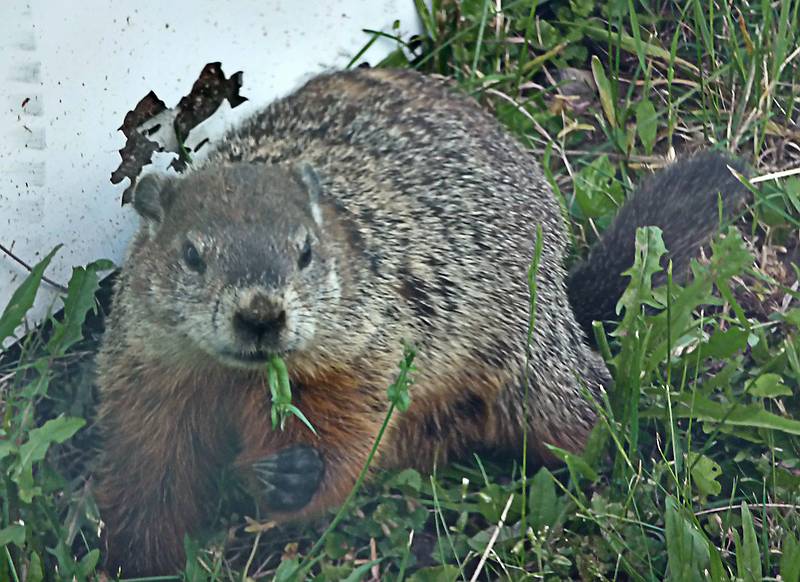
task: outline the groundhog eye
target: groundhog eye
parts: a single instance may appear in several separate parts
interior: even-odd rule
[[[202,258],[198,250],[195,245],[188,241],[184,244],[183,257],[186,264],[190,269],[199,272],[203,272],[205,266]]]
[[[304,269],[310,265],[312,257],[311,241],[308,238],[302,250],[298,260],[298,266],[300,269]]]

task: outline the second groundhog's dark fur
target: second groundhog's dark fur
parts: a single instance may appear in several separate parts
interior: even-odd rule
[[[563,264],[567,245],[560,210],[535,159],[470,98],[453,89],[449,82],[407,71],[361,70],[318,76],[291,96],[275,102],[231,134],[208,160],[180,179],[143,178],[134,194],[134,206],[143,219],[121,274],[99,364],[105,451],[96,494],[107,529],[109,564],[126,575],[168,573],[183,566],[183,534],[197,532],[215,502],[217,474],[232,466],[272,519],[285,520],[317,513],[344,500],[366,458],[388,406],[386,390],[396,374],[405,340],[419,349],[410,411],[394,417],[376,458],[379,466],[426,468],[477,448],[519,449],[525,430],[539,449],[544,442],[579,452],[593,425],[596,414],[581,394],[586,389],[596,394],[611,381],[602,360],[588,347],[581,326],[611,315],[624,283],[619,274],[632,264],[634,228],[644,224],[662,225],[674,259],[682,266],[715,229],[718,192],[727,207],[743,192],[718,155],[704,155],[657,178],[622,211],[616,224],[570,280],[571,309]],[[283,431],[272,429],[264,369],[266,359],[275,352],[285,358],[291,377],[295,402],[319,432],[319,439],[293,417]],[[535,329],[528,347],[529,295],[527,279],[537,225],[544,230]],[[524,417],[525,374],[530,383],[529,418]],[[674,221],[678,212],[692,221]]]

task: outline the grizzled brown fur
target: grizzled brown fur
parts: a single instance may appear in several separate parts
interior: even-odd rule
[[[253,467],[302,442],[317,451],[325,467],[317,490],[301,509],[274,512],[274,494],[252,491],[272,518],[283,520],[312,515],[341,502],[355,481],[387,409],[386,389],[394,377],[405,339],[418,348],[416,381],[409,413],[395,416],[378,452],[379,467],[428,467],[477,448],[517,449],[526,430],[535,444],[552,443],[571,451],[581,450],[596,418],[581,392],[597,392],[611,380],[603,362],[590,348],[569,304],[563,262],[567,244],[559,208],[533,156],[508,135],[490,115],[444,80],[408,71],[358,70],[318,76],[293,94],[270,105],[228,136],[211,157],[182,179],[140,181],[133,202],[144,221],[123,268],[99,364],[105,451],[96,494],[107,528],[109,565],[129,575],[171,572],[183,565],[182,538],[200,528],[216,496],[215,477],[223,467],[234,467],[245,483],[259,483]],[[263,369],[269,353],[281,353],[289,368],[296,402],[320,434],[318,439],[293,417],[284,431],[272,429]],[[538,225],[544,233],[535,332],[526,346],[530,301],[526,277]],[[529,420],[523,418],[524,374],[530,382]],[[710,233],[704,230],[680,241],[689,250]],[[621,238],[634,236],[633,218],[613,232]],[[705,194],[708,212],[715,214],[716,197]],[[573,301],[594,303],[591,289]],[[616,278],[627,265],[599,277]],[[677,201],[652,200],[657,208]]]

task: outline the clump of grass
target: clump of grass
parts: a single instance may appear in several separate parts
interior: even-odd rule
[[[0,558],[0,580],[41,580],[44,576],[83,580],[94,572],[99,559],[96,539],[82,540],[84,529],[96,528],[97,513],[81,478],[68,482],[57,469],[59,465],[52,453],[54,447],[71,439],[86,425],[86,419],[75,416],[71,409],[80,408],[79,403],[58,400],[50,390],[56,376],[56,365],[78,346],[83,338],[82,330],[86,317],[95,307],[95,293],[99,286],[99,272],[112,267],[107,261],[99,261],[82,268],[75,268],[68,285],[64,303],[63,317],[52,321],[41,333],[28,335],[16,348],[20,354],[11,362],[3,352],[0,391],[0,407],[3,411],[0,431],[0,544],[3,548]],[[57,251],[57,247],[35,266],[17,289],[0,317],[0,343],[12,336],[33,303],[47,267]],[[45,406],[49,407],[49,419],[44,420],[38,412]],[[78,546],[77,558],[72,546]]]

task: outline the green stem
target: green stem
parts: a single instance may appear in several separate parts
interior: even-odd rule
[[[353,499],[360,489],[366,477],[366,475],[387,427],[391,417],[395,409],[395,404],[391,403],[380,429],[365,463],[360,472],[355,484],[334,518],[318,540],[311,549],[308,554],[307,560],[322,548],[326,538],[334,530],[344,517],[347,509]],[[302,566],[299,570],[301,572]]]
[[[15,582],[19,582],[19,578],[17,574],[15,566],[11,555],[8,546],[5,546],[6,555],[8,560],[9,566]]]
[[[543,248],[543,231],[540,223],[536,228],[536,238],[534,244],[534,255],[527,275],[529,288],[529,317],[525,351],[525,365],[524,376],[525,391],[523,403],[523,419],[524,424],[523,433],[522,468],[521,474],[522,482],[522,496],[521,521],[523,533],[527,525],[527,469],[529,420],[530,366],[531,344],[533,340],[533,336],[536,318],[536,310],[538,295],[538,287],[537,280]],[[525,560],[524,545],[521,554]]]
[[[478,66],[486,23],[489,8],[489,4],[488,0],[484,1],[481,21],[478,34],[470,78],[474,79],[476,75]]]

